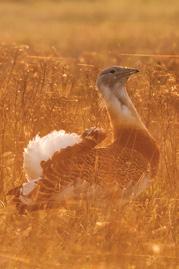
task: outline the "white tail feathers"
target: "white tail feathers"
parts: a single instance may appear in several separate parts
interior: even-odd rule
[[[54,131],[43,137],[40,137],[38,134],[33,140],[32,139],[24,150],[24,169],[28,180],[30,180],[38,178],[42,175],[41,161],[45,161],[51,158],[55,152],[78,143],[81,141],[81,136],[75,133],[67,133],[63,130],[59,130],[61,131]]]

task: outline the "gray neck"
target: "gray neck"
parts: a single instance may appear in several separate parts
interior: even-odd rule
[[[106,102],[106,103],[114,132],[114,138],[116,138],[116,135],[120,133],[119,132],[121,128],[128,128],[143,129],[147,130],[141,119],[127,92],[126,88],[125,81],[120,81],[114,85],[112,89],[112,90],[104,86],[103,86],[101,91]]]

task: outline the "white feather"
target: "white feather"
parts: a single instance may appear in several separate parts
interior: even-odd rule
[[[46,161],[52,157],[55,152],[78,143],[81,141],[81,137],[78,134],[74,133],[67,133],[63,130],[59,130],[61,131],[54,131],[45,136],[41,137],[38,134],[33,140],[32,139],[24,150],[24,169],[28,180],[30,180],[38,178],[42,176],[42,171],[41,164],[40,166],[41,161]]]
[[[34,189],[37,185],[37,183],[40,179],[40,178],[38,179],[29,181],[22,184],[21,193],[23,196],[26,196],[30,194]]]

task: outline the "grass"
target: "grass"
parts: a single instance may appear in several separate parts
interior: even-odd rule
[[[0,210],[0,238],[1,242],[0,257],[0,267],[8,269],[23,268],[91,268],[157,269],[161,268],[174,269],[179,268],[179,199],[178,166],[179,156],[177,127],[178,129],[178,58],[165,58],[121,56],[120,53],[126,52],[178,54],[177,30],[179,3],[174,1],[169,5],[167,1],[138,1],[134,3],[114,0],[103,5],[98,1],[89,2],[85,1],[32,1],[20,2],[8,1],[0,4],[1,23],[0,70],[0,110],[1,114],[0,137],[0,193],[2,204]],[[159,172],[152,186],[136,200],[130,203],[121,211],[113,200],[105,207],[95,208],[93,201],[82,202],[77,205],[63,204],[60,209],[19,216],[5,194],[9,189],[23,182],[22,155],[23,149],[31,138],[38,133],[44,135],[55,129],[64,129],[68,131],[81,132],[86,128],[99,125],[109,131],[108,143],[111,138],[111,130],[106,112],[95,89],[95,82],[97,74],[102,67],[116,64],[139,67],[141,73],[128,81],[128,91],[146,125],[157,140],[160,147],[161,157]]]

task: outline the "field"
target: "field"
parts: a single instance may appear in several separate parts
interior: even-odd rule
[[[166,0],[104,1],[97,0],[89,1],[72,0],[60,1],[0,1],[0,88],[0,110],[1,114],[0,139],[0,269],[45,269],[49,268],[96,269],[179,269],[179,149],[178,142],[179,96],[178,92],[179,82],[179,54],[179,44],[178,40],[179,4],[177,0],[165,1]],[[136,67],[142,71],[128,81],[128,91],[144,122],[158,142],[161,155],[159,171],[151,187],[134,201],[129,202],[123,209],[119,209],[115,201],[110,201],[107,207],[95,208],[93,201],[83,201],[76,205],[62,204],[60,208],[44,212],[40,211],[20,216],[6,195],[9,189],[22,183],[25,177],[23,170],[23,149],[36,134],[44,135],[53,130],[63,129],[80,133],[86,128],[93,126],[102,127],[110,133],[104,143],[110,143],[112,132],[106,110],[95,88],[96,77],[101,68],[112,65],[120,65]]]

